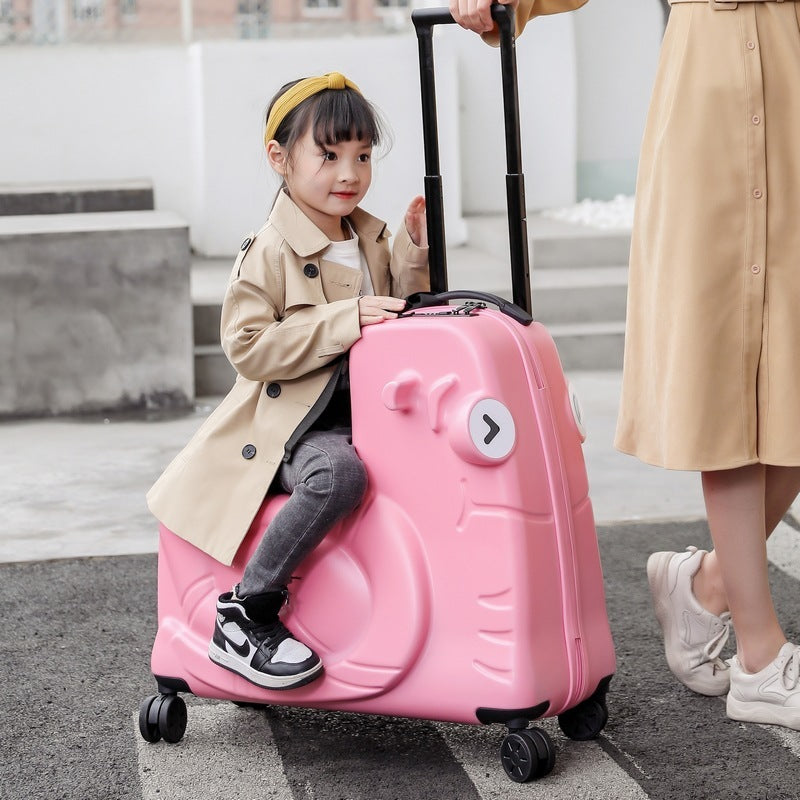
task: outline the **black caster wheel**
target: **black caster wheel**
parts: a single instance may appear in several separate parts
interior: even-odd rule
[[[140,705],[139,720],[139,730],[142,737],[145,741],[153,743],[159,741],[161,737],[158,727],[157,717],[157,713],[151,718],[150,712],[151,708],[162,695],[153,695],[144,699]]]
[[[596,738],[605,726],[608,720],[608,711],[605,703],[595,698],[589,698],[575,707],[558,716],[559,727],[567,737],[574,740],[584,741]]]
[[[158,713],[158,727],[164,741],[168,743],[176,743],[182,739],[187,726],[187,709],[184,701],[179,695],[165,695],[162,701]]]
[[[139,721],[139,727],[140,733],[145,741],[156,742],[162,739],[168,743],[175,743],[181,740],[185,732],[187,724],[187,711],[185,703],[182,698],[177,695],[168,695],[160,694],[146,698],[140,706]]]
[[[555,764],[555,748],[549,736],[544,730],[537,728],[532,728],[509,732],[503,741],[501,748],[501,760],[506,773],[513,781],[521,783],[543,777],[551,772]]]

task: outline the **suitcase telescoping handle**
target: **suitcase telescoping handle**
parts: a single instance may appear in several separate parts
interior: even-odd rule
[[[507,171],[506,179],[508,224],[511,260],[513,305],[500,298],[484,294],[479,298],[497,304],[501,309],[525,324],[532,322],[525,195],[522,168],[516,58],[514,38],[514,12],[510,6],[495,4],[491,8],[492,17],[499,27]],[[454,24],[455,21],[447,8],[425,8],[412,11],[412,19],[418,37],[425,165],[425,183],[431,290],[440,300],[457,299],[448,292],[442,186],[440,171],[433,52],[433,26],[441,24]],[[457,292],[459,298],[465,297],[465,292]]]

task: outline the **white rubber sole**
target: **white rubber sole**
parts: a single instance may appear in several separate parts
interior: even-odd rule
[[[730,719],[738,721],[765,724],[777,725],[795,730],[800,730],[800,709],[784,707],[761,701],[746,701],[738,700],[729,693],[726,704],[726,713]]]
[[[687,670],[681,660],[672,653],[667,645],[667,641],[680,641],[680,637],[675,625],[674,618],[668,597],[668,588],[666,584],[669,563],[674,554],[670,552],[659,552],[651,555],[647,562],[647,574],[656,616],[663,634],[665,654],[669,668],[678,680],[693,692],[706,696],[720,696],[728,693],[730,682],[727,671],[714,673],[714,666],[709,662],[694,670]]]
[[[321,661],[307,671],[298,674],[287,676],[270,676],[253,669],[239,659],[220,648],[212,641],[209,645],[208,654],[210,659],[216,664],[237,674],[256,685],[266,689],[281,690],[296,688],[307,684],[319,677],[324,669]]]

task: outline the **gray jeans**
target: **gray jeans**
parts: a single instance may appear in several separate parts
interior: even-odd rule
[[[335,524],[354,510],[362,500],[367,486],[366,469],[353,447],[350,428],[338,428],[331,430],[311,430],[298,441],[288,462],[283,462],[276,475],[276,481],[291,497],[269,524],[261,541],[245,569],[237,591],[241,597],[278,590],[286,586],[300,562],[314,549]]]

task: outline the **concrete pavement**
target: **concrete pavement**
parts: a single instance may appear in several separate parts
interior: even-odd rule
[[[0,539],[0,562],[156,552],[156,526],[145,505],[144,494],[168,462],[182,448],[219,399],[209,398],[199,401],[193,413],[172,416],[80,417],[6,422],[0,424],[0,503],[6,523]],[[612,443],[620,385],[620,372],[577,372],[569,375],[583,404],[588,436],[584,447],[596,517],[599,523],[633,520],[694,519],[704,515],[697,475],[651,468],[613,450]]]
[[[800,734],[768,726],[738,725],[725,720],[722,700],[693,696],[673,680],[665,666],[642,567],[649,551],[708,543],[698,475],[651,468],[612,449],[621,375],[618,371],[567,371],[582,401],[588,436],[584,448],[606,577],[608,608],[618,654],[618,668],[609,697],[610,722],[597,742],[574,742],[561,735],[554,719],[541,722],[557,743],[557,764],[553,774],[538,784],[514,785],[504,775],[497,756],[502,731],[495,726],[476,727],[278,707],[259,711],[188,697],[190,722],[185,739],[177,745],[147,744],[137,734],[138,701],[155,689],[147,666],[155,624],[156,524],[145,507],[145,491],[220,400],[202,398],[190,414],[43,419],[0,423],[0,502],[5,524],[0,532],[0,603],[14,624],[0,627],[0,658],[8,681],[0,705],[7,732],[0,764],[0,797],[192,800],[205,796],[271,797],[281,800],[390,800],[572,799],[691,800],[793,798],[800,773]],[[800,539],[788,520],[768,543],[777,603],[792,639],[800,636],[794,621],[800,618]],[[194,279],[217,297],[221,272],[215,269]],[[19,647],[21,630],[33,647]]]

